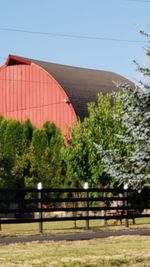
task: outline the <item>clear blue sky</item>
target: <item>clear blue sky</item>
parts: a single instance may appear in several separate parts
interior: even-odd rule
[[[142,64],[149,64],[144,54],[144,49],[148,44],[146,38],[138,33],[141,28],[149,33],[150,17],[150,0],[23,0],[0,0],[0,65],[4,63],[8,54],[15,54],[21,56],[52,62],[63,64],[111,71],[116,72],[132,80],[138,79],[138,75],[135,71],[135,66],[132,61],[135,59]],[[59,34],[105,38],[106,40],[98,39],[75,38],[59,36]],[[37,34],[13,31],[7,30],[19,30],[46,33],[54,33],[56,36],[45,34]],[[120,39],[117,41],[108,40],[106,39]],[[126,42],[120,40],[128,40]]]

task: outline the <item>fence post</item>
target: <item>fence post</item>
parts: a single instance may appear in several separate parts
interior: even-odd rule
[[[88,197],[89,199],[89,194],[88,190],[89,186],[87,182],[85,182],[83,186],[84,190],[86,190],[86,196],[87,200],[86,203],[86,210],[87,208],[86,213],[86,218],[87,216],[86,223],[86,230],[89,230],[89,204]]]
[[[42,213],[42,184],[40,181],[37,185],[38,193],[38,201],[39,215],[40,220],[39,225],[39,233],[42,234],[43,232],[43,227],[42,216],[43,218]]]
[[[126,183],[124,186],[124,191],[125,189],[124,194],[124,196],[126,199],[124,203],[127,208],[125,211],[125,217],[126,215],[125,222],[125,226],[128,227],[129,227],[128,214],[128,190],[127,192],[128,188],[128,184]]]

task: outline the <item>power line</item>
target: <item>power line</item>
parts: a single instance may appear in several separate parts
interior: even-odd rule
[[[39,35],[51,36],[56,37],[70,38],[81,39],[96,40],[107,41],[120,42],[137,43],[146,43],[146,41],[136,40],[127,39],[115,38],[104,37],[96,36],[77,35],[64,34],[60,33],[47,32],[33,31],[20,29],[10,28],[0,28],[0,31],[14,32],[30,34]]]
[[[126,0],[130,2],[135,2],[146,3],[150,3],[150,1],[148,0]]]

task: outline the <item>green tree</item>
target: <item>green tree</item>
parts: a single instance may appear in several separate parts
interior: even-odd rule
[[[19,181],[17,181],[17,177],[13,175],[13,168],[15,167],[16,163],[16,159],[19,154],[20,156],[22,143],[21,140],[21,134],[22,136],[21,126],[19,122],[11,120],[9,121],[2,119],[0,121],[0,184],[1,188],[4,187],[15,187]]]
[[[120,94],[118,96],[122,104],[122,109],[119,117],[115,119],[120,121],[125,130],[124,134],[118,134],[116,131],[116,136],[120,145],[125,144],[130,152],[123,156],[119,154],[117,150],[109,151],[103,151],[105,166],[105,171],[119,182],[119,184],[123,184],[128,183],[130,187],[135,188],[142,188],[150,185],[150,79],[150,68],[141,67],[137,64],[139,71],[143,73],[144,77],[147,77],[146,82],[140,82],[141,88],[138,87],[132,88],[126,85],[122,85]],[[147,56],[150,57],[150,48],[146,52]],[[102,147],[97,150],[102,151]],[[147,37],[150,38],[149,34]]]
[[[123,156],[116,150],[107,151],[103,151],[105,166],[105,171],[119,182],[119,184],[123,184],[127,183],[133,188],[142,188],[150,183],[150,113],[149,109],[150,97],[150,91],[145,91],[142,89],[136,87],[135,89],[126,88],[126,86],[122,88],[122,93],[120,94],[120,98],[122,102],[123,107],[119,119],[122,124],[125,128],[125,131],[123,135],[119,135],[116,131],[116,136],[120,145],[125,144],[129,152]],[[102,151],[100,147],[98,149]]]
[[[4,143],[5,133],[7,125],[7,121],[5,120],[1,117],[0,124],[0,187],[3,188],[7,186],[7,181],[8,181],[7,177],[7,173],[5,171],[5,167],[7,162],[4,157]]]
[[[11,121],[8,121],[5,133],[4,143],[5,142],[4,148],[4,152],[5,156],[12,160],[12,162],[15,158],[16,154],[20,154],[21,153],[22,141],[22,129],[21,125],[18,121],[14,120],[9,120]]]
[[[62,136],[60,132],[56,127],[55,125],[50,123],[45,123],[42,129],[36,129],[33,131],[33,135],[30,148],[30,178],[28,177],[26,181],[26,185],[32,185],[36,186],[36,185],[39,181],[42,182],[44,187],[55,187],[62,184],[60,183],[61,175],[61,156],[60,152],[63,142]]]
[[[63,152],[63,156],[67,171],[67,183],[73,186],[82,186],[85,181],[89,182],[90,186],[106,186],[112,182],[111,177],[104,170],[104,166],[102,157],[97,151],[95,144],[96,143],[100,145],[105,149],[113,149],[116,145],[116,137],[114,134],[116,131],[121,132],[122,130],[118,121],[114,120],[114,114],[118,114],[121,108],[120,103],[117,99],[112,100],[111,95],[103,95],[101,92],[98,96],[98,100],[97,103],[91,103],[88,105],[89,117],[82,122],[78,122],[72,131],[72,136]]]
[[[2,157],[4,153],[4,145],[5,133],[7,125],[7,120],[6,120],[1,117],[0,124],[0,153]]]
[[[25,120],[22,124],[22,146],[23,152],[27,150],[28,150],[28,149],[30,146],[32,139],[33,132],[34,128],[30,121],[31,120],[26,119],[28,120]]]
[[[20,153],[16,155],[15,163],[12,169],[12,172],[15,178],[18,182],[20,186],[24,187],[27,180],[30,179],[30,152],[29,154],[31,142],[32,141],[33,129],[34,129],[32,125],[29,120],[25,120],[21,125],[21,134],[22,132],[21,140]]]
[[[24,121],[21,125],[17,120],[6,120],[0,117],[0,188],[19,188],[27,186],[36,186],[37,182],[42,181],[44,186],[45,187],[54,186],[61,186],[65,178],[61,179],[62,173],[61,149],[63,145],[63,138],[61,132],[56,127],[53,123],[48,122],[44,124],[42,129],[37,129],[32,126],[29,120]]]
[[[23,177],[22,173],[18,172],[15,172],[15,170],[18,160],[18,158],[20,158],[22,154],[22,127],[20,123],[18,121],[14,120],[11,120],[7,122],[7,126],[5,131],[4,144],[4,153],[5,167],[5,171],[7,175],[8,173],[9,179],[8,180],[13,187],[23,187]],[[10,181],[11,179],[11,183]]]

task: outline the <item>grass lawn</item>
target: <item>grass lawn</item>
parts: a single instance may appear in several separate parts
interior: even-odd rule
[[[120,266],[127,267],[150,267],[150,238],[141,236],[122,236],[120,237],[111,237],[103,239],[95,239],[87,241],[62,241],[56,242],[52,241],[48,242],[36,242],[20,244],[0,245],[0,267],[17,267],[15,266],[24,267],[46,267],[48,266],[57,267],[114,267]]]
[[[44,267],[50,266],[55,267],[115,267],[120,266],[127,267],[150,267],[150,238],[147,236],[122,236],[118,237],[112,237],[99,239],[95,239],[87,241],[62,241],[56,242],[52,241],[46,242],[36,242],[20,244],[0,245],[0,267]],[[30,224],[2,225],[2,229],[0,232],[0,238],[7,236],[17,236],[38,235],[38,223],[32,223]],[[44,234],[67,233],[83,232],[85,229],[85,221],[79,221],[75,230],[73,222],[50,222],[44,223]],[[108,221],[108,226],[104,226],[98,221],[90,221],[90,231],[120,230],[125,228],[125,225],[114,226],[113,221]],[[141,219],[136,219],[136,225],[134,225],[130,222],[130,229],[149,228],[150,226],[150,218],[143,218]]]

